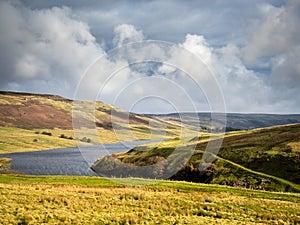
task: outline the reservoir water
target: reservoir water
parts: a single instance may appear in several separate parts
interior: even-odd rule
[[[12,158],[11,164],[12,164],[11,170],[16,170],[20,172],[25,174],[36,175],[66,175],[89,176],[96,176],[97,174],[90,169],[90,165],[94,162],[100,157],[105,155],[110,154],[127,151],[136,146],[142,144],[152,142],[158,142],[162,140],[141,140],[143,141],[126,142],[122,142],[110,144],[96,145],[67,148],[29,152],[16,153],[6,154],[0,154],[0,158]]]

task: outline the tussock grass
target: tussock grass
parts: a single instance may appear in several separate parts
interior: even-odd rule
[[[1,175],[0,180],[0,223],[5,224],[38,224],[42,223],[53,224],[171,224],[298,224],[300,220],[299,208],[300,196],[296,194],[287,194],[248,190],[212,185],[206,185],[181,182],[162,181],[158,183],[154,181],[152,185],[144,186],[125,186],[103,178],[71,177],[45,177],[13,176]],[[135,181],[129,179],[128,183]]]
[[[11,159],[9,158],[0,158],[0,174],[4,173],[10,169],[11,165],[10,166]]]

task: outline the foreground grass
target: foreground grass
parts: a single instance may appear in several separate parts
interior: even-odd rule
[[[194,183],[164,181],[158,182],[147,180],[127,179],[109,180],[97,177],[67,177],[57,176],[41,177],[0,175],[0,224],[39,224],[43,223],[54,224],[267,224],[300,224],[300,195],[296,194],[277,193],[248,190],[214,185],[192,184]],[[133,183],[147,183],[147,186],[134,186]],[[118,181],[129,185],[113,182]]]

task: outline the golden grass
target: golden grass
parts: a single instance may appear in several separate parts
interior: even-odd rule
[[[25,96],[22,98],[16,98],[15,96],[7,95],[1,95],[0,102],[1,105],[4,105],[9,104],[9,105],[13,102],[14,105],[21,105],[25,103],[26,102],[26,98]]]
[[[30,101],[37,101],[43,104],[46,104],[54,107],[57,109],[61,110],[65,110],[69,112],[71,112],[72,103],[66,100],[67,101],[58,101],[57,99],[49,98],[44,96],[32,95],[28,95],[24,94],[22,95],[17,95],[1,94],[0,103],[1,104],[6,105],[4,104],[13,105],[22,105],[27,102]]]
[[[49,98],[42,97],[38,96],[34,96],[30,98],[32,99],[30,100],[35,100],[43,104],[52,106],[57,109],[60,110],[64,110],[70,113],[72,112],[72,102],[66,101],[59,101]]]
[[[113,186],[101,185],[101,179],[92,185],[68,184],[68,180],[75,179],[81,180],[87,178],[64,178],[65,182],[53,183],[46,183],[49,178],[45,177],[45,181],[33,182],[35,178],[30,181],[24,182],[15,181],[11,182],[0,182],[0,223],[5,224],[39,224],[43,223],[52,224],[298,224],[300,220],[300,195],[292,194],[266,193],[262,192],[195,184],[191,185],[185,182],[165,182],[151,186]]]
[[[18,128],[4,127],[0,127],[0,153],[2,154],[16,152],[20,152],[40,150],[48,149],[57,148],[69,147],[76,146],[77,142],[75,140],[71,140],[60,138],[58,137],[62,134],[66,134],[64,135],[72,137],[74,136],[71,130],[64,130],[58,129],[48,130],[50,129],[29,130]],[[49,136],[41,134],[44,131],[50,132],[53,136]],[[37,130],[40,134],[36,134]]]
[[[79,145],[86,145],[88,144],[83,142],[77,141],[85,137],[92,139],[92,144],[96,144],[103,143],[103,144],[110,143],[131,141],[143,139],[157,139],[170,138],[174,136],[146,133],[142,131],[132,129],[124,130],[109,130],[102,128],[93,129],[83,128],[79,130],[75,130],[76,136],[73,130],[55,129],[39,129],[29,130],[20,128],[10,127],[0,127],[0,154],[31,151],[52,149],[56,148],[73,147]],[[73,140],[63,138],[59,138],[62,134],[68,137],[72,137]],[[42,132],[48,132],[52,134],[51,136],[43,135]]]
[[[291,142],[288,144],[287,145],[291,147],[292,151],[292,152],[296,153],[300,153],[300,142]]]
[[[8,169],[9,171],[11,164],[10,166],[11,159],[9,158],[0,158],[0,174],[5,173]]]

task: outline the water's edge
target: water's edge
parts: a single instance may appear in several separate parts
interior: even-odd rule
[[[98,176],[95,172],[90,169],[90,165],[94,162],[100,157],[104,156],[104,155],[127,151],[133,148],[138,145],[151,142],[159,142],[163,140],[140,140],[142,141],[127,142],[123,142],[108,144],[99,145],[83,146],[68,148],[61,148],[49,150],[45,150],[29,152],[24,152],[5,154],[0,154],[0,158],[11,158],[12,170],[15,170],[25,174],[34,175],[63,175],[86,176]]]

